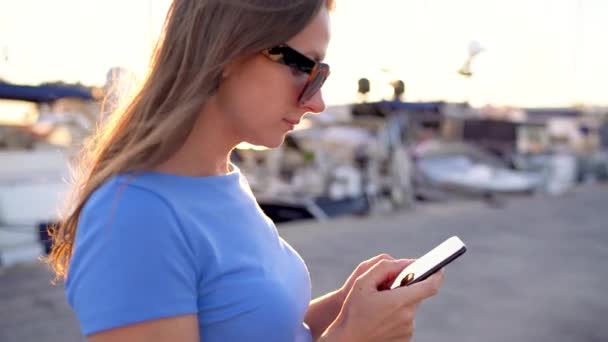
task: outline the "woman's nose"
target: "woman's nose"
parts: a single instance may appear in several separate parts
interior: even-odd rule
[[[316,113],[320,113],[324,111],[326,107],[321,90],[319,90],[307,101],[302,104],[302,106],[306,108],[308,112]]]

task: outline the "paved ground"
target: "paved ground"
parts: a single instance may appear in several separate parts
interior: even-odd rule
[[[313,292],[318,295],[338,287],[359,261],[382,252],[387,252],[399,257],[416,257],[450,235],[458,235],[468,244],[469,252],[447,268],[445,285],[439,295],[423,305],[418,315],[415,342],[449,341],[480,342],[524,341],[579,342],[608,342],[608,269],[604,264],[608,258],[608,186],[582,188],[562,198],[527,198],[508,201],[503,208],[491,208],[477,202],[465,202],[419,207],[412,211],[365,219],[346,219],[324,224],[296,224],[280,227],[281,234],[294,245],[308,263],[313,280]],[[26,341],[71,342],[82,341],[75,321],[64,301],[62,289],[48,286],[49,275],[41,266],[25,265],[0,271],[0,342]]]

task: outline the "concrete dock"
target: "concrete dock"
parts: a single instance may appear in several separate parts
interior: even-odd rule
[[[314,294],[319,295],[338,287],[360,261],[383,252],[389,253],[396,257],[418,257],[449,236],[458,235],[469,245],[467,253],[447,268],[445,283],[439,294],[422,305],[418,313],[414,342],[456,341],[461,342],[510,342],[515,341],[546,342],[608,342],[608,268],[604,265],[608,258],[608,185],[581,187],[562,197],[532,197],[507,200],[501,207],[494,207],[478,202],[453,202],[418,206],[412,210],[366,218],[347,218],[324,223],[304,222],[280,226],[279,231],[300,253],[306,261],[311,273]],[[62,288],[49,285],[50,275],[43,266],[28,264],[0,270],[0,342],[70,342],[83,341],[74,317],[65,301]]]

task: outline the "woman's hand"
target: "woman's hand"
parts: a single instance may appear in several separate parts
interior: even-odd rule
[[[413,334],[414,328],[414,318],[417,307],[423,300],[436,294],[441,286],[443,278],[443,273],[439,272],[426,280],[410,286],[402,287],[391,290],[379,290],[386,282],[395,278],[398,274],[410,261],[404,260],[390,260],[385,258],[381,259],[364,273],[355,279],[349,292],[339,315],[322,337],[321,341],[347,341],[351,342],[382,341],[409,341]]]
[[[381,254],[360,263],[346,281],[342,287],[338,290],[340,298],[340,305],[342,305],[347,296],[351,290],[356,279],[365,273],[380,261],[383,260],[395,260],[391,255],[384,253],[386,254]],[[409,264],[408,263],[403,264],[403,268]]]
[[[314,340],[318,339],[336,319],[342,308],[346,298],[357,278],[365,273],[378,262],[382,260],[394,260],[393,257],[387,254],[382,254],[362,262],[361,262],[345,282],[344,285],[337,290],[322,297],[317,298],[310,303],[305,319],[305,321],[310,328]],[[404,261],[403,268],[410,262]]]

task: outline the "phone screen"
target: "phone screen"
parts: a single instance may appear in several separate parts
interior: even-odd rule
[[[402,286],[410,285],[423,280],[427,278],[454,260],[466,251],[466,246],[457,236],[453,236],[442,243],[409,265],[399,274],[390,287],[392,289]]]

